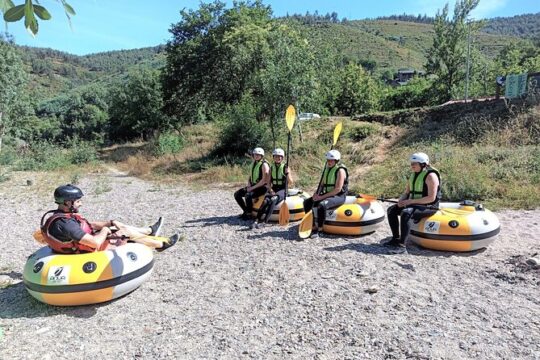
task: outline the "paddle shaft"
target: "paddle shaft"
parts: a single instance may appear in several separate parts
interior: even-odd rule
[[[413,204],[409,206],[414,206],[427,208],[429,209],[440,210],[439,208],[432,205],[414,204]],[[396,200],[390,200],[382,198],[377,198],[377,200],[385,202],[393,203],[397,204],[399,202]]]
[[[284,200],[286,200],[288,193],[288,184],[289,160],[289,155],[291,139],[291,135],[290,130],[288,136],[287,147],[286,162],[285,166],[287,170],[287,174],[285,174],[285,189]]]
[[[326,168],[327,163],[326,160],[325,161],[322,173],[321,174],[320,180],[318,184],[317,191],[318,196],[320,193],[321,187],[321,183],[323,179],[325,170]],[[329,151],[333,150],[334,146],[334,144],[333,143]]]

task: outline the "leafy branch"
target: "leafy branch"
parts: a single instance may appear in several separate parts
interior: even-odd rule
[[[48,10],[44,7],[40,5],[38,0],[25,0],[24,4],[15,5],[12,0],[0,0],[0,12],[3,13],[3,17],[7,25],[8,22],[16,22],[22,20],[24,17],[24,25],[28,32],[34,37],[39,31],[38,18],[42,20],[50,20],[52,17]],[[71,28],[71,17],[76,15],[75,10],[64,0],[56,0],[61,3]]]

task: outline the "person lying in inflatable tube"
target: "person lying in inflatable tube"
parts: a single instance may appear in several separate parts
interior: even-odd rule
[[[174,245],[180,237],[176,234],[168,238],[158,237],[164,220],[160,217],[156,223],[148,227],[138,228],[114,220],[106,221],[90,222],[78,213],[82,203],[81,199],[84,195],[81,189],[70,184],[57,187],[54,192],[54,199],[59,208],[47,212],[42,216],[40,231],[33,235],[39,242],[44,242],[57,253],[70,254],[83,253],[106,250],[124,244],[128,241],[140,243],[157,250],[162,251]]]

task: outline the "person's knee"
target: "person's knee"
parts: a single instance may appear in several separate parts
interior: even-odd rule
[[[407,220],[411,219],[413,213],[413,209],[409,208],[405,208],[401,213],[401,217],[402,221],[409,221]]]
[[[387,210],[387,215],[390,216],[396,216],[398,213],[398,206],[396,205],[391,205]]]

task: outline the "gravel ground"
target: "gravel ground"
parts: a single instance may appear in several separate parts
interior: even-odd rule
[[[163,233],[181,232],[186,239],[167,251],[157,254],[154,271],[149,280],[133,293],[109,303],[71,308],[54,307],[39,303],[27,293],[22,283],[22,270],[27,256],[40,247],[31,237],[43,212],[53,206],[50,194],[56,185],[51,178],[46,189],[25,185],[30,174],[21,174],[0,185],[0,242],[5,245],[0,254],[0,359],[133,359],[214,358],[420,359],[540,359],[540,269],[526,262],[540,252],[540,211],[502,211],[498,213],[502,226],[501,236],[489,249],[471,254],[432,252],[410,245],[408,254],[390,255],[378,243],[391,234],[385,224],[374,234],[357,238],[324,236],[317,240],[296,241],[297,225],[249,230],[246,223],[234,217],[239,213],[230,190],[192,191],[180,185],[157,185],[117,173],[87,175],[79,183],[86,193],[82,212],[91,219],[115,219],[141,225],[152,223],[159,214],[167,218]]]

